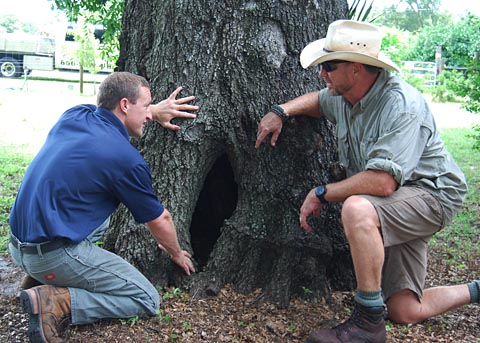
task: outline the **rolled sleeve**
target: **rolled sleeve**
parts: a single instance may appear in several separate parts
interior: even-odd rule
[[[381,158],[376,158],[369,160],[364,170],[379,170],[384,171],[388,173],[393,176],[398,185],[403,185],[405,182],[405,177],[402,168],[398,164],[393,161],[389,159]]]

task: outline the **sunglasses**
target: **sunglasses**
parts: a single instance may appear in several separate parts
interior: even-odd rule
[[[320,71],[323,70],[324,70],[329,73],[335,71],[337,68],[337,64],[346,63],[348,63],[348,61],[342,61],[336,60],[338,61],[333,60],[335,61],[331,61],[325,62],[320,64]]]

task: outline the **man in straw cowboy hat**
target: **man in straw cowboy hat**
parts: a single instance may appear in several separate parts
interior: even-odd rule
[[[271,132],[270,144],[275,146],[284,122],[291,116],[304,115],[315,117],[324,116],[336,125],[339,158],[346,170],[347,177],[342,181],[320,185],[309,191],[300,210],[300,224],[307,233],[313,231],[306,218],[311,214],[317,216],[324,205],[330,202],[343,202],[341,217],[346,237],[349,243],[357,282],[354,311],[350,319],[332,329],[323,329],[312,333],[305,342],[385,342],[384,302],[387,306],[389,319],[398,323],[415,323],[469,303],[479,302],[479,280],[462,285],[424,289],[427,263],[427,243],[433,234],[449,223],[461,207],[467,190],[465,178],[440,139],[433,116],[425,100],[419,92],[396,76],[390,74],[386,69],[398,70],[398,66],[380,52],[382,37],[380,29],[372,24],[340,19],[329,26],[326,38],[315,41],[305,47],[300,56],[301,65],[305,68],[320,64],[320,75],[328,86],[319,92],[306,94],[284,104],[274,105],[259,123],[256,147],[260,146]]]

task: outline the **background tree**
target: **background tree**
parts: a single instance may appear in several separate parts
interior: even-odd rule
[[[442,46],[442,57],[446,65],[450,67],[455,67],[466,66],[472,63],[475,53],[480,50],[480,17],[471,14],[461,18],[458,22],[451,22],[446,25],[438,26],[431,26],[419,32],[418,37],[408,57],[413,60],[428,61],[435,61],[435,53],[438,46]]]
[[[449,19],[449,15],[440,11],[440,5],[442,0],[400,0],[395,4],[384,8],[376,21],[377,24],[381,24],[390,27],[392,27],[411,32],[416,32],[425,27],[439,25]]]
[[[64,10],[69,20],[76,22],[80,16],[84,18],[85,22],[93,25],[102,24],[105,29],[102,36],[102,43],[99,47],[103,58],[112,61],[118,59],[119,46],[119,42],[118,38],[121,31],[121,19],[123,12],[125,0],[92,0],[86,1],[64,0],[55,0],[55,5],[59,10]]]
[[[94,35],[93,25],[87,25],[83,16],[79,16],[77,20],[78,21],[73,33],[76,42],[80,42],[78,48],[75,52],[80,67],[79,71],[80,83],[80,94],[83,94],[84,78],[84,71],[88,71],[92,74],[96,74],[99,69],[95,60],[98,58],[98,42]]]
[[[34,23],[28,22],[22,22],[14,15],[4,15],[0,17],[0,32],[12,33],[16,32],[20,33],[33,34],[37,34],[39,31],[38,27]]]
[[[192,251],[200,272],[187,279],[158,248],[144,226],[135,222],[127,210],[120,208],[112,221],[112,228],[105,238],[105,247],[115,251],[142,270],[153,282],[164,285],[170,283],[187,288],[194,295],[215,294],[224,284],[231,283],[239,291],[246,293],[262,287],[266,299],[285,306],[293,295],[300,294],[307,288],[318,296],[327,296],[331,290],[352,289],[354,281],[349,251],[339,220],[339,206],[331,205],[325,207],[320,218],[314,219],[315,233],[307,235],[299,227],[299,208],[308,191],[317,184],[332,182],[341,175],[336,160],[336,147],[332,127],[326,121],[303,118],[292,119],[285,126],[276,148],[264,146],[259,149],[254,148],[257,125],[272,103],[281,102],[322,87],[316,70],[303,70],[299,63],[299,53],[306,44],[325,35],[329,23],[339,18],[345,18],[348,10],[346,1],[304,1],[300,4],[270,0],[250,2],[150,1],[128,0],[126,4],[121,36],[119,68],[145,76],[151,83],[155,101],[165,98],[179,84],[184,86],[187,94],[196,94],[200,107],[197,120],[181,122],[182,130],[176,132],[166,131],[154,123],[147,127],[144,137],[133,142],[151,166],[156,191],[167,208],[172,212],[182,246]]]
[[[22,30],[21,29],[21,25],[19,20],[16,16],[12,15],[2,15],[4,16],[0,16],[0,25],[6,33],[11,33]]]

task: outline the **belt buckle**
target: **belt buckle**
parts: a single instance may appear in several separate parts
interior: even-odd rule
[[[23,247],[27,247],[29,246],[28,243],[24,243],[24,242],[17,241],[18,247],[20,249],[25,248]]]
[[[20,249],[26,246],[27,246],[28,243],[24,243],[22,242],[16,237],[12,234],[10,236],[13,240],[18,249]]]

